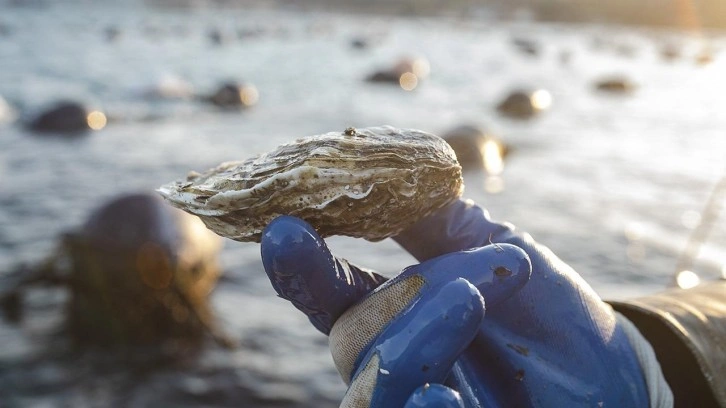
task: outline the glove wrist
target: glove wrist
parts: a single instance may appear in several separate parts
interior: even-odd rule
[[[674,404],[674,400],[672,392],[666,381],[654,351],[650,344],[638,330],[632,322],[619,312],[614,311],[618,323],[624,331],[641,367],[646,384],[650,401],[649,407],[654,408],[672,408]]]

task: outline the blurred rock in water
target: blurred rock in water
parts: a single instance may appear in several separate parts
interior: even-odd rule
[[[714,53],[711,49],[707,48],[705,48],[702,50],[696,55],[695,60],[696,64],[701,65],[706,65],[710,64],[714,61],[715,57],[714,58]]]
[[[65,253],[56,272],[67,285],[68,295],[50,302],[43,308],[31,306],[25,323],[19,323],[22,306],[17,296],[1,298],[7,321],[20,325],[22,334],[32,326],[32,334],[27,339],[35,351],[4,359],[0,367],[0,401],[27,406],[163,406],[186,407],[207,406],[226,407],[241,406],[291,408],[333,408],[343,395],[332,372],[317,378],[291,373],[289,367],[261,366],[260,362],[280,361],[280,357],[260,348],[202,347],[205,334],[211,332],[219,340],[208,298],[219,277],[218,258],[222,240],[206,228],[199,219],[167,205],[156,194],[134,193],[111,199],[92,212],[84,224],[64,238]],[[283,341],[289,348],[292,341],[279,330],[248,331],[244,336],[266,343]],[[48,290],[35,294],[47,299]],[[50,326],[64,323],[62,331]]]
[[[427,78],[430,72],[430,65],[427,59],[421,57],[415,58],[406,57],[402,58],[389,68],[377,71],[369,75],[366,79],[368,82],[385,83],[395,84],[408,91],[415,89],[422,80]]]
[[[214,45],[222,45],[231,42],[234,38],[236,36],[231,33],[221,29],[217,27],[213,27],[208,30],[207,35],[208,40]]]
[[[32,119],[28,126],[32,131],[49,133],[53,132],[64,133],[74,133],[102,129],[106,124],[106,115],[99,111],[95,111],[85,105],[78,102],[65,100],[56,103]]]
[[[0,309],[2,312],[5,319],[10,322],[15,324],[19,323],[22,319],[23,314],[21,293],[18,291],[16,291],[0,297]]]
[[[106,41],[110,42],[114,42],[118,40],[121,36],[121,30],[119,27],[111,25],[111,26],[106,27],[104,31],[104,34]]]
[[[507,97],[498,104],[496,108],[501,115],[514,119],[530,119],[549,107],[551,103],[551,95],[545,90],[530,91],[519,89],[509,93]]]
[[[625,94],[634,92],[637,87],[635,83],[624,77],[620,76],[614,76],[597,80],[594,85],[596,90],[605,92],[614,93]]]
[[[351,39],[350,44],[352,48],[362,50],[366,49],[370,47],[371,43],[370,39],[369,39],[365,37],[355,37]]]
[[[446,132],[442,136],[454,150],[458,160],[464,171],[484,171],[490,174],[499,174],[503,168],[503,160],[509,151],[509,148],[500,140],[489,134],[482,128],[474,125],[467,124],[456,127]]]
[[[226,82],[221,85],[214,93],[206,99],[216,106],[223,108],[247,108],[256,104],[258,100],[259,96],[257,89],[254,85],[246,83],[230,82]]]
[[[661,47],[660,52],[661,57],[664,61],[669,62],[673,62],[681,57],[681,51],[679,46],[675,44],[666,44]]]
[[[206,229],[199,219],[167,205],[156,195],[143,193],[123,195],[106,203],[92,213],[84,225],[77,231],[67,234],[64,244],[70,259],[69,287],[70,297],[67,307],[67,320],[69,332],[75,343],[110,347],[114,346],[151,345],[160,347],[170,341],[193,345],[199,343],[205,333],[215,326],[213,314],[208,302],[208,296],[215,286],[219,273],[217,257],[221,247],[221,239]]]
[[[523,54],[530,56],[538,56],[540,52],[540,46],[533,40],[520,37],[515,37],[511,40],[513,45],[517,50]]]

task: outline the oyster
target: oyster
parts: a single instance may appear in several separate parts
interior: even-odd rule
[[[283,145],[268,153],[241,162],[226,162],[202,174],[191,172],[186,181],[173,182],[160,187],[158,191],[175,206],[200,217],[208,227],[219,235],[240,241],[259,241],[264,227],[278,215],[292,215],[308,221],[321,236],[344,235],[376,241],[395,235],[435,210],[457,199],[464,192],[461,168],[451,147],[440,137],[422,131],[384,126],[359,129],[348,128],[344,131],[305,137]]]

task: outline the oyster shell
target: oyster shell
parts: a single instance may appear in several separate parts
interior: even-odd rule
[[[334,132],[301,138],[260,156],[239,162],[226,162],[202,174],[191,172],[186,181],[173,182],[160,187],[159,192],[175,206],[200,217],[209,228],[218,234],[239,241],[259,241],[264,227],[278,215],[292,215],[306,220],[323,236],[344,235],[376,241],[395,235],[435,210],[457,199],[464,192],[461,168],[451,147],[440,137],[422,131],[384,126]]]

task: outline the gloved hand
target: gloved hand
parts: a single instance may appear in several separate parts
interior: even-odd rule
[[[525,407],[529,406],[570,407],[580,406],[649,407],[649,392],[641,365],[630,341],[640,341],[613,312],[572,269],[527,235],[516,235],[512,226],[492,222],[481,208],[469,202],[457,201],[402,232],[395,240],[423,263],[409,268],[377,290],[384,278],[333,257],[321,239],[303,221],[283,216],[272,222],[262,235],[262,260],[276,292],[303,310],[318,329],[331,335],[331,347],[343,379],[352,382],[342,406],[353,400],[361,406],[434,406],[439,401],[454,401],[449,406]],[[445,383],[450,389],[434,386],[428,394],[422,386],[427,383]],[[523,259],[527,259],[515,246],[525,251],[532,266],[531,278]]]

